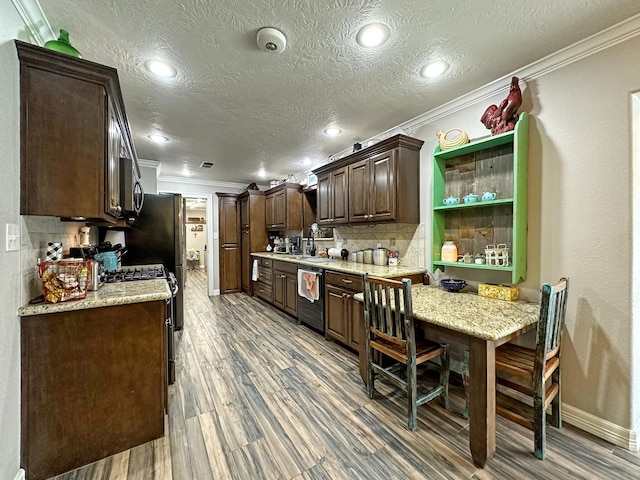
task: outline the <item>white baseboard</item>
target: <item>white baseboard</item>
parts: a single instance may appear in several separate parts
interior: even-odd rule
[[[25,470],[23,469],[19,469],[14,478],[14,480],[25,480]]]
[[[216,295],[220,295],[220,289],[214,289],[213,293],[214,297]]]
[[[640,426],[640,422],[633,430],[625,428],[569,405],[562,403],[562,420],[567,423],[623,448],[633,451],[638,451],[640,447],[638,442]]]

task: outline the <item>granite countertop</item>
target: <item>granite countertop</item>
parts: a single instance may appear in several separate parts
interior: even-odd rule
[[[312,258],[316,259],[321,257],[312,257],[264,252],[252,252],[251,255],[258,257],[272,259],[306,266],[310,266],[339,272],[359,275],[364,272],[374,276],[385,278],[398,277],[407,275],[422,274],[427,270],[423,267],[419,267],[402,265],[394,266],[382,266],[338,260],[320,261],[309,261],[305,259]]]
[[[439,287],[419,285],[412,285],[412,299],[414,318],[461,333],[487,340],[496,340],[536,324],[539,316],[539,304],[522,301],[509,301],[493,299],[480,296],[474,293],[450,293]],[[354,299],[364,302],[363,293],[355,294]]]
[[[172,296],[166,279],[157,279],[103,284],[97,291],[89,291],[85,299],[51,304],[44,303],[24,305],[18,309],[18,316],[27,316],[87,309],[146,302],[160,300],[166,300]]]

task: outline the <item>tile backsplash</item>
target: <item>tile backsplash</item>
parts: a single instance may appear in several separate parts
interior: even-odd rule
[[[21,264],[22,276],[24,283],[23,290],[28,298],[23,298],[23,302],[42,294],[42,288],[37,271],[37,260],[45,261],[48,242],[61,242],[63,246],[63,256],[68,257],[70,247],[79,246],[79,229],[85,224],[81,222],[62,222],[58,217],[38,216],[22,216],[21,249]],[[97,227],[91,227],[91,243],[97,243]]]
[[[425,266],[425,224],[378,224],[376,225],[350,226],[343,226],[334,228],[334,236],[330,239],[316,239],[315,243],[320,249],[335,247],[339,243],[350,252],[370,248],[375,248],[379,242],[383,248],[397,249],[399,253],[399,260],[402,265],[419,266]]]

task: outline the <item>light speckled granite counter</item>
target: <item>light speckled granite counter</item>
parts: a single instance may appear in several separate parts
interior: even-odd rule
[[[18,316],[27,316],[95,308],[163,300],[170,298],[171,294],[168,283],[165,279],[158,279],[104,284],[98,291],[90,291],[85,299],[51,304],[42,303],[22,306],[18,310]]]
[[[307,266],[314,266],[320,268],[339,272],[359,275],[363,272],[367,272],[368,274],[384,278],[397,277],[424,273],[426,269],[422,267],[417,267],[401,265],[395,266],[381,266],[369,264],[337,260],[320,262],[316,261],[311,262],[305,259],[318,257],[304,257],[300,255],[294,255],[280,254],[265,252],[252,252],[251,255],[258,257],[282,261]]]
[[[441,327],[486,340],[497,340],[524,329],[530,328],[538,322],[539,304],[521,301],[514,302],[494,299],[479,296],[473,293],[450,293],[438,287],[419,285],[412,285],[412,301],[415,318]],[[361,292],[353,297],[360,302],[365,301]]]

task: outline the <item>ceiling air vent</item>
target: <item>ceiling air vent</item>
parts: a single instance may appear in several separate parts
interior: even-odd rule
[[[207,168],[209,169],[213,167],[215,163],[216,162],[213,162],[205,161],[200,164],[201,169],[202,168]]]

